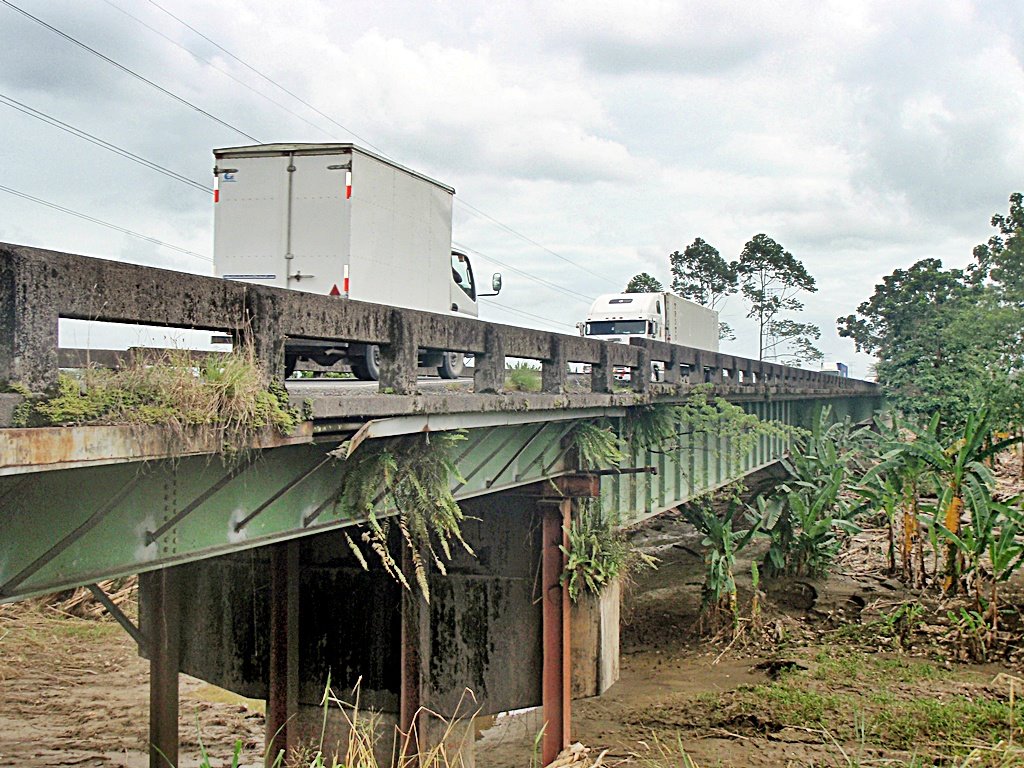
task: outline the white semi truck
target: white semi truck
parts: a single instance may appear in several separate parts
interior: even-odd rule
[[[577,324],[582,336],[628,344],[631,337],[647,338],[715,352],[719,351],[719,327],[718,312],[667,292],[608,294],[599,296],[590,308],[585,322]],[[655,380],[661,379],[660,366],[655,364],[653,372]]]
[[[214,274],[224,278],[444,314],[478,317],[478,296],[496,294],[501,288],[501,274],[492,276],[492,293],[479,294],[468,255],[452,249],[452,210],[454,189],[350,143],[328,144],[272,144],[215,149],[214,188]],[[325,365],[346,361],[359,379],[378,379],[379,352],[375,345],[327,342],[315,339],[290,339],[286,346],[286,370],[290,373],[301,358]],[[435,368],[443,378],[456,378],[462,370],[462,353],[420,350],[420,366]]]

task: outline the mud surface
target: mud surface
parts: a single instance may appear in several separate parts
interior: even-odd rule
[[[633,765],[657,768],[683,765],[684,750],[700,766],[812,766],[963,765],[963,753],[974,744],[992,744],[1010,736],[1021,742],[1018,715],[1006,718],[1006,701],[1024,690],[1019,651],[1014,644],[984,664],[962,662],[948,640],[950,629],[941,619],[947,609],[928,593],[914,592],[883,572],[884,531],[869,529],[851,541],[828,580],[791,579],[761,584],[767,598],[758,628],[748,627],[735,641],[729,631],[712,638],[700,630],[701,540],[677,513],[668,513],[634,534],[642,547],[663,560],[658,570],[644,574],[623,599],[621,679],[602,697],[573,703],[574,737],[598,751],[608,748],[603,765]],[[114,621],[70,618],[43,604],[0,606],[0,766],[145,766],[148,719],[147,663],[139,657],[131,640]],[[259,702],[248,702],[184,676],[181,707],[182,767],[199,765],[199,732],[210,754],[212,766],[229,765],[235,740],[243,741],[243,766],[262,763],[263,719]],[[478,768],[518,768],[531,765],[539,719],[537,711],[498,719],[476,744]],[[885,620],[905,604],[927,605],[927,615],[902,635]],[[741,606],[749,607],[752,594],[748,558],[738,568]],[[1024,765],[1013,757],[970,765]],[[1019,586],[1007,596],[1008,603],[1023,603]]]

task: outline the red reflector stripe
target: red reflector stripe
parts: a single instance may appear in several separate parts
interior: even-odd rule
[[[344,291],[345,295],[349,293],[349,278],[346,276],[343,280]]]
[[[214,199],[214,203],[220,202],[219,201],[219,189],[215,188],[213,193]]]

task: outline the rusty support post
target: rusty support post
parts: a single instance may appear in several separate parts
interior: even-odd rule
[[[266,765],[273,766],[279,753],[284,751],[286,756],[296,742],[294,720],[298,713],[299,665],[299,614],[300,582],[299,541],[293,540],[270,547],[270,627],[268,692],[266,726]]]
[[[402,590],[401,602],[400,651],[400,680],[399,729],[404,734],[410,734],[415,724],[414,722],[420,709],[421,658],[420,649],[420,611],[422,597],[415,590]],[[403,573],[411,586],[417,584],[411,550],[403,543],[401,565]]]
[[[164,568],[143,576],[148,580],[144,608],[147,612],[146,633],[149,640],[150,676],[149,768],[165,768],[178,765],[179,666],[180,662],[180,597],[176,571],[172,568]]]
[[[560,545],[564,546],[572,508],[571,498],[555,503],[542,503],[542,623],[543,627],[542,700],[543,718],[545,723],[542,745],[542,765],[548,765],[569,742],[569,670],[566,661],[570,646],[569,640],[568,601],[561,579],[565,563]]]

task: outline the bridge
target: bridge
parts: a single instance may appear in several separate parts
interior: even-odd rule
[[[385,722],[406,730],[415,722],[422,739],[441,738],[442,724],[425,710],[450,718],[543,706],[545,764],[569,741],[572,698],[602,693],[617,677],[618,606],[615,592],[571,606],[562,579],[566,530],[583,498],[626,523],[652,516],[777,461],[788,449],[784,434],[767,434],[745,444],[708,429],[682,429],[669,451],[638,441],[633,426],[653,410],[686,404],[696,391],[724,398],[762,419],[807,427],[826,404],[837,418],[867,419],[881,403],[875,384],[643,339],[627,345],[247,284],[0,243],[0,384],[18,385],[0,396],[0,596],[6,602],[79,585],[93,585],[106,579],[140,573],[140,619],[137,626],[106,602],[149,660],[151,765],[177,764],[178,673],[184,672],[268,704],[267,735],[275,751],[321,730],[319,705],[327,679],[340,691],[361,680],[361,704],[384,713]],[[59,347],[59,318],[215,331],[251,347],[268,380],[283,380],[289,337],[380,345],[381,361],[377,391],[328,380],[287,380],[290,400],[304,411],[301,423],[287,436],[264,430],[226,461],[217,434],[132,425],[13,427],[23,398],[55,390],[61,368],[89,355]],[[430,600],[398,586],[379,564],[364,570],[345,536],[368,517],[341,501],[352,458],[402,439],[428,441],[455,429],[466,437],[452,449],[451,491],[465,517],[461,532],[475,553],[454,550],[446,574],[429,569]],[[473,357],[472,381],[429,383],[416,375],[419,348],[457,351]],[[610,425],[625,456],[618,465],[585,466],[572,436],[580,423]],[[508,357],[540,362],[540,392],[512,392],[504,388]],[[411,555],[393,526],[391,551],[403,553],[397,565],[411,575]],[[344,738],[344,719],[332,715],[327,742]],[[662,381],[650,381],[651,361],[662,364]],[[587,376],[569,374],[573,362],[591,366]],[[474,696],[471,712],[460,711],[467,687]],[[615,368],[629,368],[629,382],[616,382]],[[376,517],[395,514],[379,497]],[[471,738],[463,751],[471,765]]]

